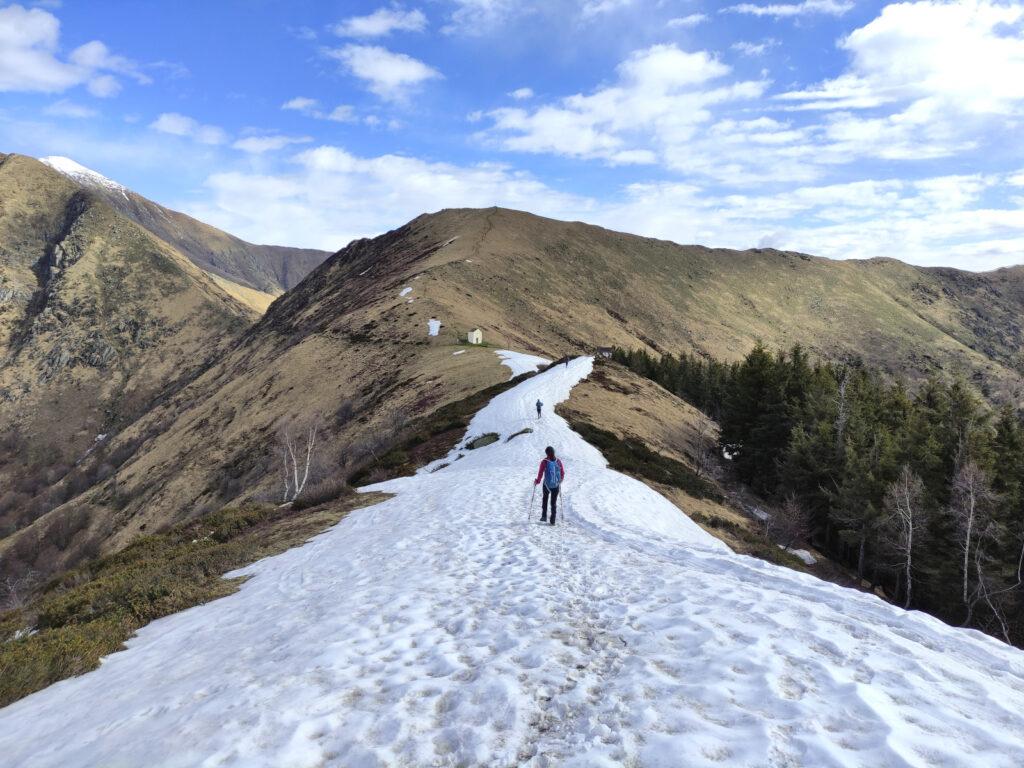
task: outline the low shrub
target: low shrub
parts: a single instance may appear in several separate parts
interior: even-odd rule
[[[442,407],[406,427],[397,444],[384,454],[363,462],[351,475],[350,482],[353,486],[363,485],[414,474],[416,469],[445,456],[458,441],[474,415],[497,395],[513,387],[536,374],[527,373],[485,389]]]
[[[778,565],[801,571],[808,571],[807,566],[802,560],[779,546],[763,535],[733,521],[698,513],[688,515],[696,522],[704,527],[725,532],[729,535],[736,551]]]
[[[570,426],[589,443],[600,451],[612,469],[636,475],[652,481],[681,489],[694,498],[721,501],[722,495],[715,486],[682,463],[657,453],[638,441],[629,439],[621,439],[613,433],[579,419],[570,419]]]
[[[294,509],[252,504],[224,510],[172,528],[163,533],[142,537],[118,553],[95,560],[51,582],[34,601],[0,615],[0,708],[57,681],[96,668],[101,657],[119,649],[134,632],[152,620],[229,594],[237,589],[242,580],[224,580],[223,574],[300,544],[344,517],[350,510],[380,501],[381,494],[353,495],[343,503],[299,513]]]
[[[339,499],[351,492],[351,488],[344,480],[337,478],[332,478],[320,482],[306,488],[292,503],[292,511],[298,511],[314,507]]]

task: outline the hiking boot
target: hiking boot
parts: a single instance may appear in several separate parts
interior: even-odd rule
[[[542,515],[540,522],[544,523],[547,522],[547,517],[545,514],[543,517]]]

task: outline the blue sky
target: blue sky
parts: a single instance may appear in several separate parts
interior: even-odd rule
[[[1017,2],[920,2],[889,4],[847,0],[735,3],[682,0],[427,0],[423,2],[192,1],[152,3],[55,1],[0,5],[0,151],[70,157],[146,195],[253,241],[338,249],[354,237],[379,234],[421,213],[446,207],[503,205],[680,242],[732,247],[773,246],[840,258],[889,256],[921,264],[983,269],[1024,262],[1024,4]]]

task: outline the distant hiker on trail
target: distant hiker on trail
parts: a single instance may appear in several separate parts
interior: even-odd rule
[[[535,486],[543,481],[542,508],[541,522],[548,522],[548,503],[550,497],[550,525],[554,525],[557,511],[557,501],[560,491],[560,487],[566,476],[565,470],[561,460],[556,458],[554,449],[550,446],[545,449],[546,456],[541,462],[535,482]]]
[[[537,417],[540,419],[543,405],[542,401],[539,398],[536,403]]]

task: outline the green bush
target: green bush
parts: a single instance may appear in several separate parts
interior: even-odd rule
[[[686,465],[655,452],[640,442],[628,439],[621,439],[615,434],[578,419],[572,419],[569,425],[589,443],[601,451],[611,468],[683,490],[694,498],[721,501],[723,496],[712,483],[700,477]]]

